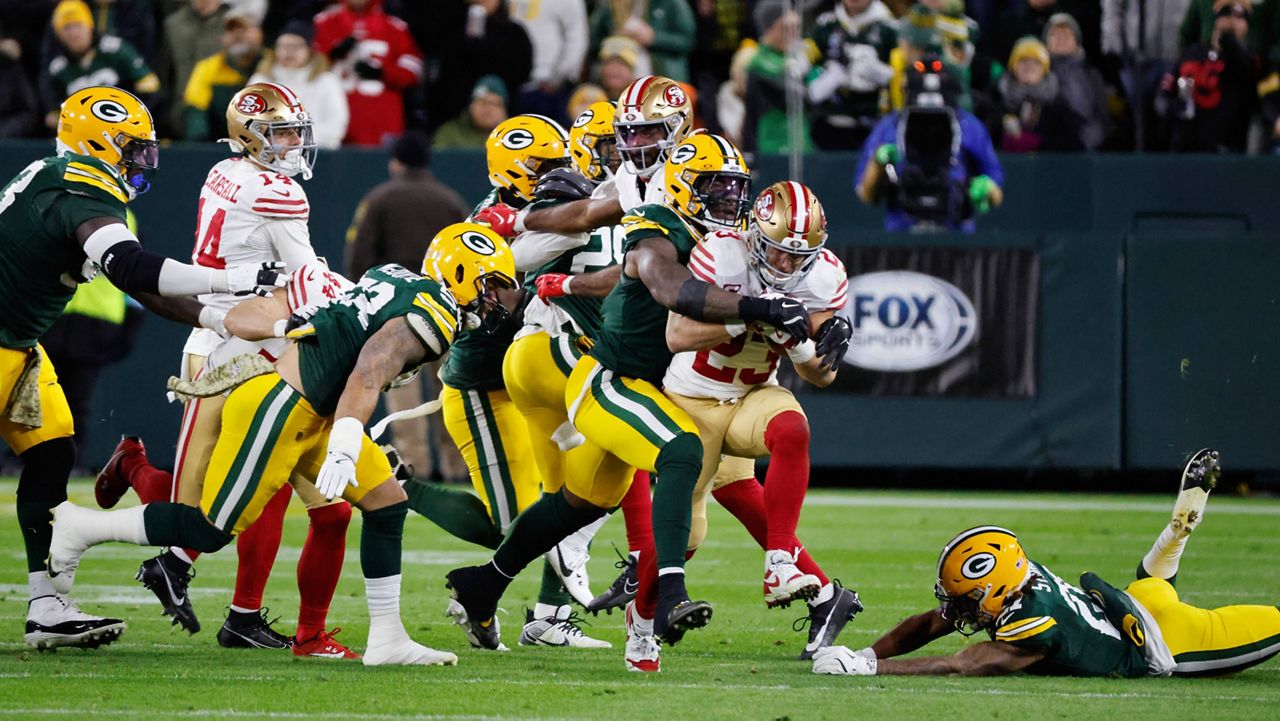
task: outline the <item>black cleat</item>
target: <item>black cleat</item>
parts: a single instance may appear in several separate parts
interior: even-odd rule
[[[189,600],[188,585],[195,575],[194,568],[189,567],[184,573],[175,573],[164,564],[162,555],[147,560],[142,563],[135,578],[155,594],[163,608],[163,615],[171,616],[174,624],[179,625],[190,634],[196,634],[201,627]]]
[[[608,589],[593,598],[586,607],[587,611],[598,615],[602,610],[610,614],[614,608],[624,609],[626,604],[636,597],[638,588],[637,560],[628,554],[614,564],[621,572]]]
[[[687,631],[702,628],[710,622],[713,612],[712,604],[704,601],[692,601],[685,598],[670,605],[659,599],[654,622],[654,634],[660,642],[670,646],[679,642]]]
[[[268,620],[267,615],[268,609],[264,608],[254,613],[242,613],[233,611],[228,607],[226,620],[216,636],[220,646],[228,648],[289,649],[292,645],[292,639],[275,631],[271,626],[279,618]]]
[[[446,575],[446,585],[452,599],[446,612],[463,631],[473,647],[494,650],[506,650],[500,639],[500,627],[496,616],[497,604],[506,586],[500,582],[501,576],[491,564],[483,566],[462,567],[451,571]]]
[[[799,657],[800,660],[811,660],[818,650],[832,645],[846,624],[864,609],[856,592],[843,587],[838,580],[833,580],[834,595],[831,599],[815,606],[811,605],[809,615],[798,619],[792,627],[797,631],[802,630],[805,625],[809,626],[808,642]]]

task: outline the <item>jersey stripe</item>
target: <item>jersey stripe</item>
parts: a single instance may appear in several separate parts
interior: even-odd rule
[[[1050,616],[1043,616],[1026,621],[1008,625],[996,631],[995,640],[1010,642],[1022,640],[1041,633],[1056,625],[1056,621]]]
[[[97,171],[92,173],[79,170],[71,167],[72,164],[68,164],[67,170],[64,176],[64,180],[88,185],[99,189],[108,193],[121,202],[128,202],[128,196],[112,180],[103,180],[108,176]],[[75,164],[85,168],[90,167],[79,164]]]
[[[710,283],[714,283],[714,270],[703,260],[695,255],[690,257],[690,261],[688,265],[689,270],[702,279]]]
[[[259,206],[254,206],[251,211],[266,215],[300,216],[309,214],[309,209],[305,207],[294,210],[282,208],[265,207]]]
[[[664,236],[670,235],[670,231],[661,224],[637,215],[630,215],[623,218],[623,224],[628,232],[635,230],[652,230],[657,232]]]
[[[277,204],[281,205],[290,206],[305,205],[308,201],[304,198],[300,198],[292,200],[283,198],[261,197],[252,202],[257,203]]]
[[[456,326],[456,320],[446,307],[426,293],[419,293],[413,302],[415,306],[428,311],[440,335],[446,342],[451,344],[454,339],[454,330]]]

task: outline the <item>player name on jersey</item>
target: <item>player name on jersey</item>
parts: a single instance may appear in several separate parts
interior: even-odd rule
[[[204,184],[204,188],[214,195],[218,197],[233,203],[237,202],[237,198],[242,186],[229,178],[221,174],[216,168],[211,170]]]

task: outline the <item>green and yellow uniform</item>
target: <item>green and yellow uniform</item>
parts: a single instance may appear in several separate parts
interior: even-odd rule
[[[115,86],[137,94],[149,94],[157,92],[160,88],[159,79],[143,58],[131,44],[117,36],[105,35],[98,39],[96,46],[87,52],[84,57],[73,59],[63,55],[54,58],[48,67],[47,80],[51,99],[60,102],[77,91],[96,85]]]
[[[288,334],[296,343],[302,389],[294,389],[275,372],[253,378],[231,392],[222,411],[222,428],[209,465],[200,507],[215,526],[231,535],[245,530],[294,472],[314,479],[324,461],[336,405],[366,341],[389,321],[403,316],[428,351],[423,363],[437,359],[454,339],[460,320],[457,302],[439,283],[391,263],[368,270],[357,285],[329,303],[316,309],[307,319],[308,323]],[[393,476],[385,454],[365,435],[356,468],[358,486],[346,488],[342,496],[353,504]]]
[[[127,185],[112,166],[88,156],[66,154],[33,162],[0,191],[0,305],[5,309],[0,315],[0,397],[7,403],[27,371],[37,373],[42,424],[35,427],[15,422],[6,415],[0,418],[0,434],[16,455],[47,440],[71,436],[74,432],[71,413],[51,362],[37,341],[53,325],[73,296],[77,285],[92,275],[86,255],[75,236],[76,228],[86,221],[106,216],[126,220]]]

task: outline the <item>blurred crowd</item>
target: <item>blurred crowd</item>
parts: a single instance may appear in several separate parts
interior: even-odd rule
[[[538,113],[565,123],[593,101],[615,97],[634,78],[653,73],[680,80],[697,103],[697,124],[732,138],[750,152],[860,148],[880,119],[904,106],[907,69],[923,58],[939,58],[959,83],[957,104],[983,124],[997,148],[1006,152],[1109,150],[1270,153],[1280,145],[1280,0],[862,0],[186,0],[0,0],[0,137],[50,137],[62,99],[84,86],[109,83],[131,90],[155,109],[163,138],[216,141],[226,101],[246,83],[263,79],[294,88],[314,117],[320,147],[388,145],[410,128],[433,133],[436,148],[481,147],[489,130],[514,113]]]

